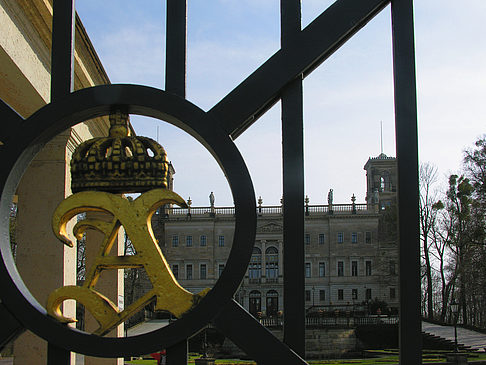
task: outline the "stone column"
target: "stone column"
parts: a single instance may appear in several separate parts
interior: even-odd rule
[[[66,146],[70,137],[70,133],[66,132],[50,141],[34,160],[23,176],[17,190],[18,198],[18,209],[16,234],[18,243],[16,261],[19,272],[23,280],[36,299],[45,307],[48,295],[54,290],[65,285],[76,285],[76,247],[70,248],[62,244],[52,233],[51,220],[52,215],[57,206],[70,192],[70,177],[68,160],[67,156],[70,152]],[[25,332],[14,344],[14,364],[45,364],[47,357],[47,343],[30,332]],[[75,317],[75,301],[67,301],[63,306],[63,312],[66,316]],[[73,355],[71,364],[75,364]]]
[[[70,185],[70,169],[69,162],[75,146],[83,139],[91,138],[84,127],[76,128],[77,132],[69,131],[59,135],[49,142],[36,157],[24,174],[17,190],[18,200],[18,207],[16,235],[18,244],[16,261],[19,272],[26,285],[39,303],[45,307],[49,294],[54,290],[66,285],[76,285],[77,249],[64,246],[52,233],[51,219],[54,211],[60,202],[71,194]],[[45,364],[47,360],[47,342],[30,332],[26,332],[14,342],[14,364]],[[123,299],[123,270],[115,270],[100,281],[98,288],[117,303],[120,294]],[[86,357],[86,364],[123,364],[122,360],[94,358]],[[76,317],[76,306],[74,301],[65,301],[62,309],[65,316]],[[123,329],[121,325],[111,336],[123,336]],[[123,253],[123,237],[119,237],[118,252]],[[75,223],[74,218],[67,228],[68,233],[72,233],[72,228]],[[75,355],[71,354],[71,365],[76,365]],[[99,244],[90,246],[96,253],[99,248]],[[91,324],[87,323],[88,330]]]

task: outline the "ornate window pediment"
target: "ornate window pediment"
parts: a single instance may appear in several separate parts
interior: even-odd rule
[[[257,231],[258,233],[273,232],[282,232],[283,230],[283,226],[279,224],[275,223],[271,222],[273,223],[270,223],[257,227]]]

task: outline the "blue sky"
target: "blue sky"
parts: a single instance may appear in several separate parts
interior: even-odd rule
[[[334,188],[335,203],[348,203],[352,194],[362,203],[365,198],[365,174],[363,167],[369,157],[380,154],[380,121],[383,121],[384,153],[395,157],[390,9],[388,7],[328,60],[304,80],[305,160],[306,193],[313,204],[325,204],[328,190]],[[486,5],[485,0],[466,0],[460,3],[450,0],[423,0],[415,2],[417,75],[420,159],[437,164],[442,180],[448,174],[459,170],[463,149],[473,144],[485,131],[484,101],[486,97],[486,47],[483,42]],[[187,99],[207,111],[279,48],[279,0],[188,0],[188,26]],[[164,88],[165,27],[165,1],[77,0],[76,7],[105,68],[113,83],[132,83]],[[194,206],[207,205],[209,192],[214,191],[217,206],[232,205],[231,192],[220,169],[210,154],[191,137],[172,126],[146,118],[131,116],[137,133],[156,138],[159,125],[159,141],[165,148],[176,169],[175,191],[185,198],[191,197]],[[279,103],[235,141],[250,169],[257,196],[262,196],[265,204],[278,204],[281,194],[281,167],[280,104]],[[303,0],[303,27],[329,6],[332,1]]]

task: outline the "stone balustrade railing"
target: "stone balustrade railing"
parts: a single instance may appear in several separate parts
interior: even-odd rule
[[[306,215],[340,214],[357,214],[370,213],[374,212],[374,208],[366,204],[335,204],[331,205],[305,205],[303,208]],[[202,207],[180,208],[174,207],[172,208],[165,208],[165,211],[160,213],[167,217],[174,216],[185,216],[189,215],[194,216],[213,216],[218,215],[227,216],[235,214],[235,207]],[[282,206],[257,206],[256,209],[258,215],[279,215],[283,214],[283,210]]]

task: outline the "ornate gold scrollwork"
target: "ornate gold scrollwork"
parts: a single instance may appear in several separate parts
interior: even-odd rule
[[[65,244],[74,247],[67,234],[66,225],[75,215],[86,212],[101,212],[108,213],[114,218],[109,222],[89,218],[78,222],[73,229],[74,235],[80,240],[86,230],[91,229],[101,232],[104,236],[98,255],[88,271],[83,286],[67,286],[54,290],[49,296],[47,306],[48,314],[62,322],[67,323],[76,322],[73,318],[64,317],[60,309],[64,300],[73,299],[84,305],[98,322],[100,326],[93,334],[104,335],[151,302],[155,302],[155,310],[166,310],[178,318],[192,308],[210,289],[206,289],[197,294],[193,294],[186,290],[177,282],[166,261],[154,236],[151,225],[151,217],[160,206],[173,203],[185,208],[185,202],[178,194],[166,189],[153,189],[141,195],[132,202],[119,195],[96,191],[85,191],[74,194],[60,203],[53,215],[52,224],[55,235]],[[152,289],[122,311],[110,300],[94,289],[100,275],[104,269],[144,268],[152,284]],[[136,250],[136,255],[128,256],[108,256],[116,239],[122,225]]]

